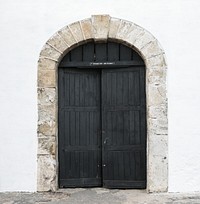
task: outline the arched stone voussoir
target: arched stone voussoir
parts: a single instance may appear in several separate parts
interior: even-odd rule
[[[161,46],[159,42],[157,41],[159,40],[153,40],[155,41],[151,41],[145,45],[145,46],[140,49],[140,51],[142,55],[143,58],[147,60],[148,59],[152,57],[154,57],[158,55],[164,54],[164,51]]]
[[[56,49],[52,46],[46,43],[43,47],[40,53],[40,58],[47,58],[57,62],[58,60],[63,54]]]
[[[58,32],[54,34],[46,43],[47,44],[56,50],[60,53],[63,54],[69,46],[68,45],[64,40],[62,36],[61,36]]]
[[[130,32],[130,30],[133,25],[133,23],[125,20],[121,20],[119,19],[120,24],[117,31],[116,36],[116,38],[121,40],[126,41],[126,38],[127,36]]]
[[[92,29],[93,37],[95,41],[107,41],[108,37],[108,35],[110,24],[110,16],[108,15],[92,15],[92,19],[91,17],[92,23]]]
[[[73,23],[69,25],[68,24],[68,28],[69,28],[74,39],[76,44],[78,44],[80,42],[84,41],[84,38],[81,25],[80,21]]]
[[[116,36],[120,25],[121,21],[120,19],[111,17],[110,20],[110,25],[108,34],[108,38],[112,39],[116,39]]]
[[[143,29],[143,32],[141,34],[137,35],[137,36],[134,43],[133,43],[135,48],[139,50],[140,50],[150,43],[151,42],[156,40],[156,38],[148,31]],[[139,27],[138,25],[137,27]]]
[[[157,69],[163,69],[167,70],[167,66],[166,61],[165,53],[161,53],[160,55],[156,55],[150,58],[146,59],[145,60],[146,68],[148,69],[152,69],[157,67]]]
[[[55,70],[57,67],[57,59],[56,61],[52,59],[44,57],[40,57],[38,61],[38,71],[41,70]]]
[[[92,29],[93,31],[92,26],[92,22],[91,18],[86,19],[80,21],[81,30],[82,28],[83,39],[86,41],[93,39],[93,36]]]
[[[73,46],[78,43],[77,38],[76,40],[75,35],[70,27],[70,25],[69,25],[67,26],[66,26],[58,31],[58,34],[63,38],[65,43],[67,46],[66,50],[69,46],[71,49],[71,46]],[[75,25],[77,23],[76,21]]]

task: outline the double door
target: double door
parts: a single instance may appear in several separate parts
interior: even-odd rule
[[[58,92],[59,100],[58,118],[59,122],[58,132],[59,160],[59,185],[61,188],[66,187],[90,187],[101,186],[111,188],[146,188],[146,118],[145,95],[145,72],[144,67],[113,68],[98,69],[74,68],[59,68],[59,88]]]

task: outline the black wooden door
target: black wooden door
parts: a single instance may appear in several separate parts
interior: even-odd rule
[[[103,43],[101,44],[89,43],[73,50],[65,56],[59,66],[58,109],[59,123],[58,127],[59,155],[59,183],[60,187],[83,187],[102,186],[110,188],[146,188],[146,135],[145,80],[145,70],[144,63],[139,55],[131,49],[125,46],[115,43]]]
[[[101,138],[100,131],[101,127],[100,116],[100,70],[63,69],[59,69],[59,146],[59,157],[60,161],[59,176],[60,187],[77,187],[96,186],[100,186],[102,181],[101,174]]]
[[[107,69],[102,70],[102,126],[103,168],[103,184],[105,187],[116,188],[145,188],[146,184],[146,137],[145,106],[144,67],[129,67],[131,68]]]

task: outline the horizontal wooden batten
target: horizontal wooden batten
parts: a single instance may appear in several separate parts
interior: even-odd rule
[[[70,107],[60,107],[59,110],[62,111],[75,111],[77,112],[81,111],[79,112],[84,111],[89,111],[87,110],[92,111],[98,111],[101,109],[98,107],[81,107],[73,106],[75,107],[72,106]]]
[[[104,148],[106,148],[107,151],[126,151],[126,152],[130,151],[134,152],[135,151],[145,151],[145,145],[125,145],[117,146],[119,145],[114,146],[113,144],[113,146],[105,145]]]
[[[110,180],[104,180],[103,183],[104,187],[111,188],[124,188],[122,189],[126,188],[128,189],[132,188],[133,185],[134,187],[135,188],[142,189],[146,187],[146,181],[136,181],[120,180],[114,180],[116,181]]]
[[[61,68],[94,68],[92,67],[97,68],[114,68],[121,67],[119,68],[123,67],[138,66],[136,67],[140,66],[144,66],[144,63],[136,61],[116,61],[114,62],[63,62],[58,66]]]
[[[64,148],[63,149],[64,152],[77,151],[81,151],[79,152],[84,151],[99,151],[101,147],[100,145],[96,145],[92,146],[88,145],[86,146],[82,146],[78,145],[80,146],[68,146]]]
[[[146,107],[144,106],[126,106],[128,107],[122,106],[105,106],[101,109],[104,111],[139,111],[144,109]]]
[[[60,179],[60,186],[63,187],[97,187],[102,185],[101,182],[102,184],[101,178],[97,178],[99,179],[95,178],[96,179],[89,178],[80,178],[76,179]]]

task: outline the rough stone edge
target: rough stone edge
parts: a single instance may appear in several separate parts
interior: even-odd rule
[[[146,69],[151,69],[152,66],[157,66],[162,68],[160,60],[158,56],[162,56],[164,60],[165,58],[163,50],[158,42],[149,32],[135,24],[131,22],[125,21],[121,19],[114,18],[117,24],[116,30],[112,31],[112,36],[109,36],[109,31],[110,27],[105,26],[105,30],[101,30],[103,27],[101,23],[99,33],[98,37],[98,32],[94,33],[94,19],[96,18],[98,19],[101,15],[96,16],[92,16],[92,18],[87,19],[77,22],[80,26],[82,33],[81,33],[83,41],[87,41],[85,34],[82,27],[82,22],[89,21],[89,27],[91,22],[91,26],[88,34],[89,38],[87,39],[93,39],[99,41],[105,41],[109,38],[112,40],[124,43],[134,49],[142,56],[144,60],[146,65]],[[55,45],[53,46],[47,41],[42,50],[40,54],[40,59],[46,59],[51,60],[55,63],[56,61],[55,69],[55,73],[58,65],[58,64],[62,57],[68,50],[72,49],[80,43],[75,40],[74,44],[68,46],[65,40],[62,41],[66,44],[66,49],[63,53],[63,50],[59,50]],[[147,170],[147,192],[163,192],[167,190],[168,183],[165,184],[165,187],[160,189],[148,183],[151,179],[150,180],[151,176]],[[135,39],[134,42],[130,42],[130,35],[128,39],[129,29],[131,33],[131,26],[137,26],[142,29],[143,33],[142,32],[137,35],[138,39]],[[124,34],[126,35],[122,36],[120,33],[120,38],[117,37],[119,29],[123,22],[130,25],[130,27]],[[149,150],[148,145],[149,147],[149,139],[152,135],[147,132],[147,169],[149,169],[150,161],[149,162],[150,157],[148,156]],[[149,36],[149,41],[144,39],[140,44],[139,42],[141,37],[145,36]],[[56,190],[59,186],[49,186],[49,190]],[[109,19],[109,23],[114,19],[107,16],[105,21],[108,22],[107,19]],[[45,64],[42,66],[40,62],[40,66],[38,63],[38,70],[47,65]],[[148,122],[148,116],[147,119],[147,130],[151,129]],[[166,92],[166,80],[163,85]],[[148,97],[147,99],[147,117],[148,115]],[[167,108],[167,95],[166,97],[166,110]],[[165,170],[168,166],[168,163],[166,163]],[[146,87],[148,92],[149,85]],[[72,33],[72,36],[75,36],[75,34]],[[40,181],[38,181],[38,187],[39,185]],[[55,88],[57,92],[57,87],[55,87]],[[156,56],[158,58],[156,61]],[[56,178],[56,182],[57,180],[59,178]],[[148,79],[148,76],[145,77]],[[146,83],[148,85],[147,80]],[[167,127],[167,120],[166,125]],[[167,178],[169,177],[166,175]],[[144,43],[146,44],[141,44]],[[56,96],[57,98],[57,93]],[[56,137],[57,139],[57,134]],[[56,160],[57,162],[57,157]]]

